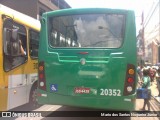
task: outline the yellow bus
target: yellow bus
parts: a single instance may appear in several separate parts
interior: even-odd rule
[[[0,102],[0,111],[4,111],[9,110],[27,103],[33,103],[36,101],[35,96],[35,92],[37,85],[37,64],[39,37],[40,26],[40,22],[37,20],[19,12],[0,4]],[[24,54],[22,54],[22,49],[24,50]]]

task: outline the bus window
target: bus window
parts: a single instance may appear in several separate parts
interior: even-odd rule
[[[31,58],[37,58],[38,57],[38,53],[39,39],[39,32],[38,32],[34,30],[30,29],[29,31],[30,41],[30,54]]]
[[[3,56],[4,64],[4,69],[5,71],[9,71],[22,64],[26,62],[27,58],[27,42],[26,42],[27,40],[25,27],[21,25],[11,21],[8,19],[7,18],[4,22],[3,32],[4,34],[2,35],[4,35],[3,39],[4,51],[4,58]],[[17,40],[15,41],[18,41],[14,43],[14,47],[18,47],[20,48],[15,48],[16,51],[13,51],[14,49],[10,50],[12,51],[15,52],[19,51],[19,54],[15,55],[10,54],[7,52],[6,51],[10,49],[11,49],[9,43],[12,42],[11,36],[13,29],[17,29]],[[22,47],[25,53],[24,54],[23,56],[21,53],[21,47]]]
[[[92,15],[87,14],[85,15],[77,15],[67,16],[55,17],[51,17],[49,20],[50,23],[48,24],[50,28],[49,34],[50,36],[50,42],[51,46],[56,47],[99,47],[116,48],[120,47],[123,41],[122,42],[124,35],[124,28],[125,16],[121,14],[90,14]]]

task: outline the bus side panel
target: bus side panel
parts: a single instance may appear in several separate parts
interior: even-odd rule
[[[0,111],[6,111],[7,109],[7,103],[8,95],[7,97],[8,91],[8,89],[7,88],[3,88],[1,85],[0,92],[0,101],[2,101],[4,102],[0,102]]]
[[[34,68],[34,64],[37,63],[37,60],[28,60],[28,62],[23,65],[20,66],[13,70],[8,73],[4,74],[7,76],[8,84],[9,85],[8,88],[8,104],[7,102],[8,106],[7,108],[8,110],[19,106],[20,106],[29,102],[30,92],[31,88],[35,81],[37,81],[37,68]],[[31,66],[33,67],[30,67]]]
[[[1,17],[2,19],[1,13],[0,16],[0,34],[1,32],[0,39],[0,102],[1,100],[0,105],[0,111],[5,110],[7,110],[7,99],[8,95],[7,97],[8,91],[8,89],[7,82],[6,82],[3,70],[3,45],[2,47],[3,43],[2,38],[2,32],[3,34],[2,29],[3,23]]]
[[[126,57],[128,62],[133,63],[131,64],[137,65],[137,53],[136,40],[137,42],[136,37],[136,31],[135,18],[134,14],[132,12],[128,12],[128,15],[126,23],[126,30],[125,37],[126,35],[125,40],[125,45],[124,43],[126,55],[128,57]]]

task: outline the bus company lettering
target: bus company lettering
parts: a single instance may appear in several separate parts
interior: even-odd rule
[[[78,87],[77,86],[74,90],[74,93],[79,94],[89,94],[90,92],[90,88]]]

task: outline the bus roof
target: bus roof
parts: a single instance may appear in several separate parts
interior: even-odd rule
[[[46,13],[48,17],[52,16],[54,13],[55,17],[57,14],[58,16],[61,15],[79,14],[84,13],[82,14],[87,13],[96,13],[94,14],[99,13],[108,13],[106,12],[113,13],[111,12],[116,13],[114,12],[119,13],[123,13],[130,12],[134,14],[134,11],[133,10],[123,9],[119,9],[105,8],[70,8],[66,9],[62,9],[53,11],[50,11],[43,14],[46,15]]]
[[[0,5],[0,14],[3,14],[9,16],[15,20],[16,21],[22,24],[24,24],[24,25],[34,29],[38,31],[40,31],[40,26],[41,28],[40,21],[33,18],[17,11],[10,8],[1,4]]]

